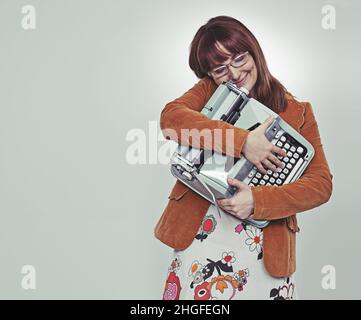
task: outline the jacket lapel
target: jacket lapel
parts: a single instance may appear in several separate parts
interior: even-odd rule
[[[287,97],[287,106],[286,110],[280,113],[279,112],[279,116],[296,130],[299,132],[304,122],[304,116],[305,108],[303,103],[297,101],[292,98]]]

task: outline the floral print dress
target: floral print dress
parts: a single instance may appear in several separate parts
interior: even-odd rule
[[[168,269],[163,296],[163,300],[209,300],[218,299],[222,300],[259,299],[269,299],[280,300],[297,298],[294,276],[283,278],[275,278],[269,275],[265,269],[262,261],[263,253],[262,247],[263,241],[263,230],[244,223],[232,215],[222,211],[220,218],[214,205],[211,205],[206,214],[195,238],[189,247],[181,251],[174,250],[174,256]]]

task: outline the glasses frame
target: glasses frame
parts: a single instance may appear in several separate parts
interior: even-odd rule
[[[244,51],[246,52],[239,54],[234,58],[229,62],[231,63],[221,65],[218,67],[209,72],[208,71],[208,75],[214,78],[214,79],[218,79],[222,77],[223,77],[229,73],[229,66],[231,66],[238,69],[245,65],[248,61],[244,62],[242,65],[238,66],[234,66],[234,60],[235,60],[242,56],[246,56],[250,53],[248,51]],[[220,75],[215,75],[213,74],[214,70],[215,70],[225,67],[226,67],[227,72],[219,76]]]

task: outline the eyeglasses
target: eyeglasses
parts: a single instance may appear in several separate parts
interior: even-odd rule
[[[220,78],[228,74],[230,65],[234,67],[235,68],[239,68],[246,64],[248,62],[249,56],[249,52],[247,51],[243,53],[236,56],[230,63],[223,65],[220,66],[208,72],[208,75],[213,77],[215,79]]]

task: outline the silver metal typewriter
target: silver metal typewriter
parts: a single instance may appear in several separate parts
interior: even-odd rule
[[[301,176],[313,157],[314,153],[314,148],[308,141],[282,119],[279,115],[256,100],[249,97],[248,89],[236,87],[233,83],[228,81],[220,85],[200,112],[213,120],[223,120],[237,127],[249,130],[254,130],[270,116],[274,116],[274,121],[266,131],[265,136],[270,142],[286,151],[287,157],[277,156],[286,166],[276,172],[269,170],[263,175],[255,166],[244,157],[234,158],[216,152],[179,145],[171,158],[171,171],[174,176],[183,183],[216,206],[220,215],[221,210],[218,206],[216,200],[232,197],[237,189],[228,185],[227,178],[234,178],[242,181],[252,187],[263,186],[280,186],[295,181]],[[255,220],[247,218],[241,221],[260,228],[266,227],[270,221],[264,220]]]

